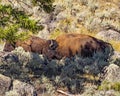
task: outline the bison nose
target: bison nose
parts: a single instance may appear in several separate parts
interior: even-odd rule
[[[57,47],[53,45],[48,48],[51,50],[55,50],[56,48]]]

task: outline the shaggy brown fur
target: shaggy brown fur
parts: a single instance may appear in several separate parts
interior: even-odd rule
[[[58,42],[58,46],[56,50],[56,51],[59,57],[57,58],[61,59],[63,57],[69,57],[73,56],[78,55],[85,57],[89,57],[93,55],[95,51],[104,52],[105,50],[105,48],[109,48],[110,49],[109,51],[113,50],[113,49],[110,44],[103,41],[95,38],[91,36],[80,34],[64,34],[59,36],[56,38],[57,44]]]
[[[48,58],[54,58],[51,56],[55,55],[55,51],[54,51],[57,46],[57,43],[53,40],[47,40],[39,38],[40,37],[31,36],[28,40],[22,41],[18,41],[12,44],[8,42],[7,41],[4,47],[4,51],[9,51],[9,52],[15,49],[15,48],[20,46],[23,47],[24,50],[26,51],[33,52],[46,55]],[[52,46],[53,44],[54,42],[54,46]]]
[[[15,48],[19,46],[24,47],[22,48],[26,51],[33,52],[41,54],[43,54],[48,57],[48,58],[53,59],[55,58],[60,59],[64,57],[71,57],[77,55],[79,55],[85,57],[89,57],[94,56],[92,55],[96,52],[103,52],[104,54],[106,47],[109,55],[111,52],[112,54],[113,50],[112,46],[108,43],[101,40],[95,38],[91,36],[80,34],[64,34],[59,36],[54,40],[48,40],[42,39],[38,37],[32,36],[27,40],[23,41],[17,41],[16,43],[12,44],[9,43],[7,41],[4,48],[4,51],[11,51],[15,49]]]

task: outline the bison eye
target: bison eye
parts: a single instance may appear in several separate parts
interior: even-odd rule
[[[50,47],[51,50],[55,50],[56,48],[57,47],[53,45],[51,46]]]

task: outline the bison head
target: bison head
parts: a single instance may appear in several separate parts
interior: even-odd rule
[[[52,59],[56,58],[56,49],[58,46],[57,42],[54,40],[47,40],[46,44],[47,45],[43,47],[42,54],[46,56],[47,58]]]
[[[47,40],[47,44],[48,44],[50,49],[53,50],[55,50],[58,46],[57,42],[55,41],[57,40],[50,39],[52,40]]]

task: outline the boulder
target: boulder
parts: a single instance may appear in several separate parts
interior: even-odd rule
[[[119,33],[116,31],[110,29],[108,30],[97,32],[99,33],[95,36],[98,37],[99,37],[107,41],[111,40],[120,41],[120,33]]]
[[[120,67],[114,64],[110,64],[107,68],[106,66],[105,73],[105,79],[104,80],[108,82],[120,82]]]
[[[18,58],[17,55],[13,54],[12,52],[8,52],[0,51],[0,64],[4,64],[5,62],[9,64],[9,63],[14,62],[18,62]]]
[[[118,58],[120,59],[120,52],[118,51],[114,51],[114,55],[111,57]]]
[[[20,80],[14,80],[13,83],[13,90],[14,90],[18,91],[16,92],[22,95],[20,96],[35,96],[35,88],[31,85],[27,83],[19,81]]]
[[[0,75],[0,96],[5,94],[5,92],[9,90],[11,85],[11,78],[8,77],[1,74]]]

